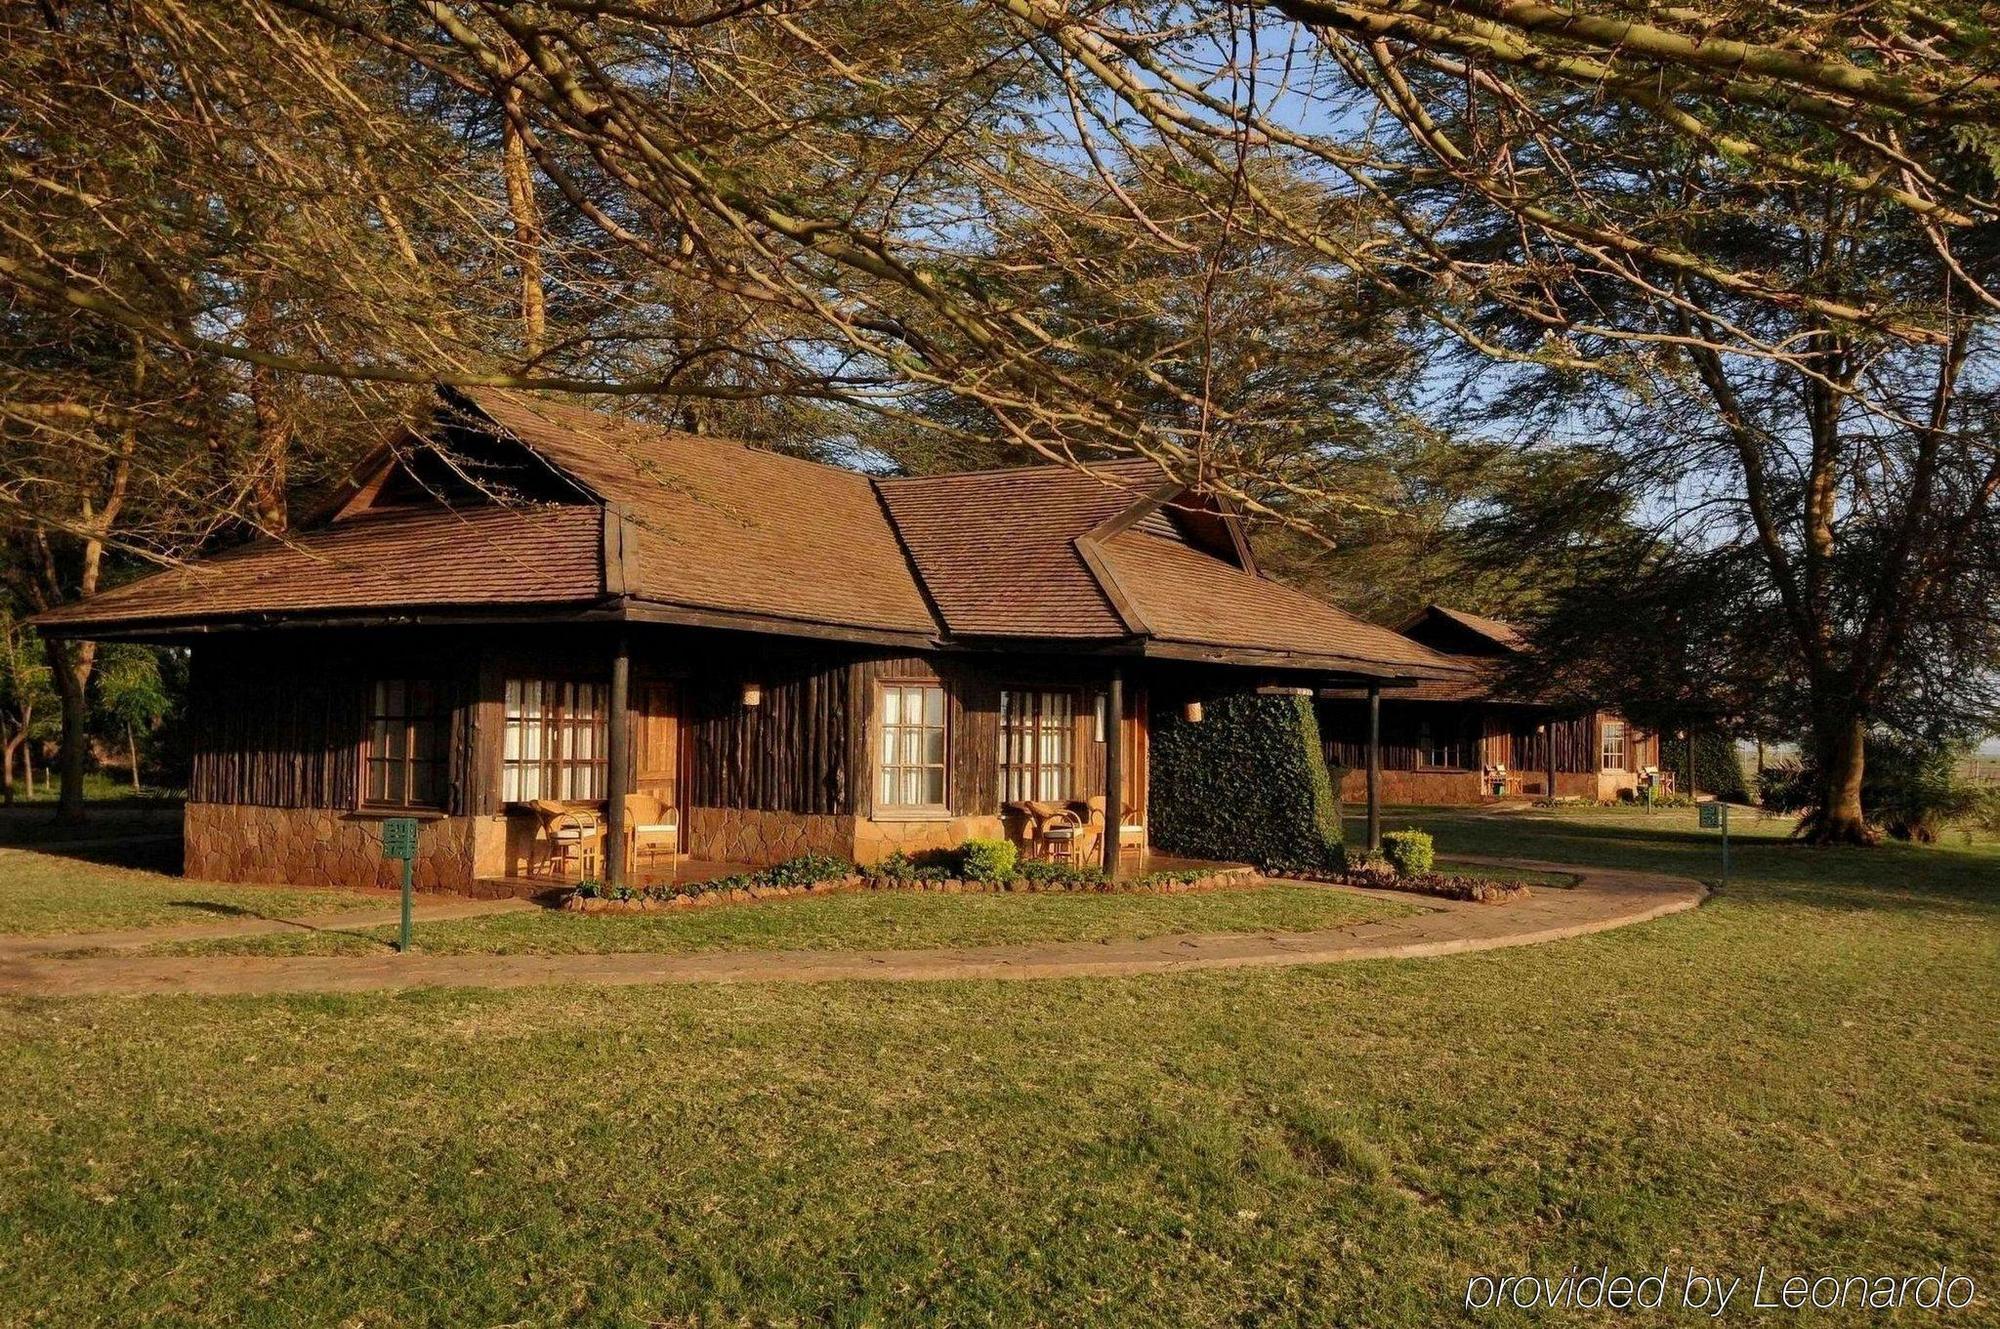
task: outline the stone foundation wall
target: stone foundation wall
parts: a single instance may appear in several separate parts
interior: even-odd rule
[[[400,863],[381,857],[380,818],[327,809],[304,809],[189,802],[184,810],[184,874],[200,880],[356,888],[400,888]],[[470,818],[437,818],[419,821],[419,854],[413,864],[414,887],[428,891],[467,891],[473,884],[473,832]]]
[[[847,856],[862,866],[873,865],[897,850],[913,855],[923,851],[956,848],[971,838],[1004,838],[1001,818],[996,815],[962,817],[934,820],[877,821],[856,818],[851,851]]]
[[[766,865],[808,853],[852,858],[855,819],[851,816],[784,813],[708,807],[688,809],[685,844],[688,857]]]
[[[1384,805],[1454,805],[1479,803],[1486,798],[1479,772],[1466,771],[1386,771],[1381,772],[1381,795]],[[1348,771],[1339,792],[1343,804],[1356,805],[1365,804],[1367,793],[1366,771],[1358,769]]]
[[[1387,771],[1382,772],[1382,799],[1385,805],[1471,805],[1491,800],[1487,782],[1478,771]],[[1555,797],[1588,800],[1611,800],[1636,787],[1637,775],[1630,772],[1557,772]],[[1508,796],[1535,799],[1547,798],[1547,777],[1542,771],[1514,770],[1508,776]],[[1366,804],[1366,775],[1364,770],[1349,770],[1339,793],[1344,804],[1351,806]]]
[[[831,855],[869,866],[897,850],[912,854],[925,850],[955,848],[972,837],[1002,837],[1003,831],[999,816],[974,816],[932,820],[878,821],[841,815],[815,815],[716,808],[692,808],[687,815],[686,852],[689,857],[766,865],[808,853]]]

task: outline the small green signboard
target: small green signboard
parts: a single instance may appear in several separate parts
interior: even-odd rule
[[[1699,804],[1699,824],[1702,829],[1719,829],[1721,833],[1721,884],[1726,887],[1729,879],[1730,863],[1728,814],[1727,804],[1719,800]]]
[[[413,891],[412,866],[418,847],[418,822],[415,818],[398,817],[382,820],[381,833],[384,858],[401,860],[401,923],[398,952],[407,953],[411,948]]]
[[[381,823],[383,852],[384,858],[410,860],[417,854],[418,823],[416,819],[407,817],[387,818]]]

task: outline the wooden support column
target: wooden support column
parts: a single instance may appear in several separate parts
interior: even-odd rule
[[[628,636],[622,629],[617,636],[611,662],[607,727],[605,882],[618,887],[627,883],[627,835],[626,796],[630,790],[630,653]]]
[[[1366,847],[1371,852],[1378,852],[1381,847],[1381,727],[1380,722],[1381,688],[1379,682],[1370,681],[1367,689],[1368,707],[1368,727],[1366,781]]]
[[[1552,714],[1548,718],[1544,727],[1546,738],[1545,758],[1546,768],[1546,795],[1549,802],[1553,803],[1557,796],[1557,761],[1556,748],[1558,724],[1558,718]]]
[[[1124,805],[1124,769],[1123,730],[1124,696],[1122,668],[1115,665],[1111,668],[1106,697],[1105,811],[1106,824],[1101,852],[1102,865],[1107,873],[1115,875],[1118,869]]]

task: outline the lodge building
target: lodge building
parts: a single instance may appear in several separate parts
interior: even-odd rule
[[[1432,802],[1533,791],[1532,711],[1484,697],[1490,654],[1467,648],[1479,621],[1443,612],[1398,632],[1365,621],[1263,575],[1230,505],[1171,481],[1144,459],[898,479],[873,476],[497,390],[442,390],[431,414],[371,455],[333,502],[284,539],[265,539],[124,585],[40,618],[50,634],[172,643],[191,648],[193,756],[185,818],[185,871],[199,879],[361,885],[394,880],[380,853],[383,818],[419,818],[418,885],[432,889],[528,892],[558,876],[639,874],[664,850],[672,863],[766,863],[809,851],[866,862],[992,835],[1030,840],[1065,816],[1107,864],[1148,852],[1148,721],[1165,706],[1192,715],[1204,697],[1251,689],[1323,692],[1328,756],[1366,785],[1368,708],[1380,706],[1387,798]],[[1557,739],[1560,788],[1601,793],[1613,721],[1569,720]]]

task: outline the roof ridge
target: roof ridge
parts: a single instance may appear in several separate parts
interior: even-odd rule
[[[597,410],[542,398],[519,390],[482,388],[475,390],[459,389],[478,405],[478,398],[473,392],[505,396],[527,410],[578,415],[653,436],[661,441],[722,449],[731,448],[763,458],[770,458],[842,477],[847,480],[871,483],[876,479],[865,472],[837,464],[794,455],[730,436],[700,434],[632,416]],[[574,431],[580,427],[560,419],[544,416],[546,423]],[[523,441],[526,446],[538,450],[537,445]]]
[[[978,477],[1015,476],[1041,472],[1051,472],[1091,476],[1092,470],[1113,467],[1137,468],[1142,463],[1166,477],[1165,467],[1147,456],[1134,455],[1095,461],[1026,463],[1012,466],[943,471],[920,475],[898,475],[877,477],[879,483],[898,485]]]

